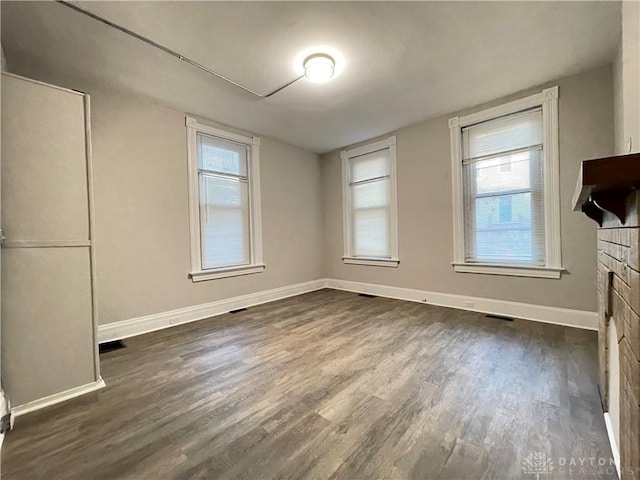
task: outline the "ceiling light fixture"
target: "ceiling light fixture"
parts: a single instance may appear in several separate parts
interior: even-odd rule
[[[309,56],[303,61],[304,70],[304,74],[307,79],[315,83],[321,83],[329,81],[334,76],[335,70],[335,60],[329,55],[322,53],[318,53]]]

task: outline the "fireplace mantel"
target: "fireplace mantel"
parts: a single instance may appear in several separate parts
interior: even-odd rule
[[[628,197],[630,193],[640,188],[640,153],[629,154],[583,161],[581,167],[572,203],[574,211],[581,211],[602,226],[605,212],[612,214],[624,225],[628,216]]]

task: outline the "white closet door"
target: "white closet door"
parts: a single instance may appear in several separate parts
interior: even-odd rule
[[[85,95],[4,74],[2,81],[2,157],[1,188],[2,228],[6,239],[2,246],[2,377],[6,393],[14,406],[20,406],[97,380],[92,298],[88,184],[85,130]]]

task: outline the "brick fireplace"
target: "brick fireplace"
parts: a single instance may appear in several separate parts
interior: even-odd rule
[[[622,479],[640,479],[640,221],[640,153],[583,162],[574,200],[574,209],[579,209],[598,223],[598,266],[597,281],[599,312],[599,387],[604,410],[609,417],[615,439],[620,459],[620,473]]]

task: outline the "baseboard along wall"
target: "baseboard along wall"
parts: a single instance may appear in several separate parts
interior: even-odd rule
[[[10,413],[10,405],[6,396],[5,395],[4,390],[0,387],[0,418],[4,417],[8,413]],[[2,431],[0,434],[0,449],[1,449],[4,439],[6,431]]]
[[[11,408],[12,418],[51,406],[71,399],[100,389],[106,386],[103,379],[100,377],[97,381],[76,387],[36,400]]]
[[[223,314],[235,309],[246,308],[326,288],[341,290],[453,308],[511,317],[597,331],[597,316],[596,312],[560,308],[491,299],[373,284],[335,279],[318,279],[310,281],[189,307],[143,316],[98,326],[98,338],[100,343],[122,339]]]
[[[453,294],[427,291],[405,288],[334,279],[326,279],[326,287],[341,290],[409,301],[484,313],[584,329],[597,331],[597,312],[570,309],[515,302]]]
[[[178,325],[208,318],[226,313],[232,310],[254,306],[298,295],[325,288],[325,279],[310,281],[216,301],[209,303],[167,311],[98,326],[98,339],[99,343],[126,338]]]
[[[615,435],[611,418],[609,412],[605,412],[604,415],[605,423],[610,446],[615,464],[618,475],[618,478],[621,478],[620,465],[620,455],[615,438]]]

